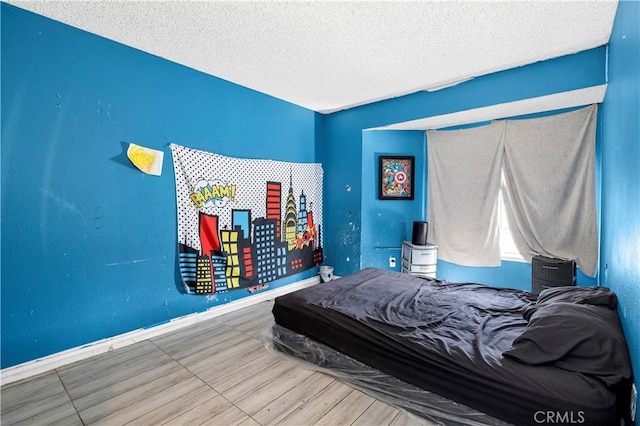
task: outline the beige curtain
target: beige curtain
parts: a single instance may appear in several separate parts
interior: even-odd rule
[[[596,273],[598,258],[598,242],[595,194],[595,133],[597,117],[597,106],[593,105],[572,112],[534,119],[507,121],[504,136],[505,157],[504,162],[505,181],[504,198],[510,227],[516,246],[525,259],[529,261],[536,254],[555,258],[574,259],[585,274],[592,276]]]
[[[504,149],[503,144],[504,122],[496,122],[486,126],[452,131],[427,131],[428,159],[428,220],[430,224],[430,242],[439,246],[438,255],[440,259],[467,266],[499,266],[501,262],[499,244],[498,205]]]
[[[585,274],[592,276],[596,273],[598,258],[598,241],[595,196],[595,133],[597,117],[597,104],[571,112],[533,119],[497,121],[488,126],[452,131],[427,131],[428,157],[428,219],[430,223],[431,242],[439,246],[438,258],[458,264],[469,266],[500,266],[499,232],[497,207],[501,175],[504,170],[505,186],[502,190],[510,228],[518,250],[528,262],[535,255],[575,260]]]

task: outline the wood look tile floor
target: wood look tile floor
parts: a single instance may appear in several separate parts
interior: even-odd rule
[[[360,426],[407,425],[430,425],[427,421],[376,399],[323,373],[307,369],[300,363],[264,347],[262,335],[274,324],[271,313],[272,302],[264,302],[195,325],[59,368],[32,378],[3,386],[0,393],[1,403],[0,421],[2,425],[190,425],[239,425],[243,426],[270,425],[356,425]]]

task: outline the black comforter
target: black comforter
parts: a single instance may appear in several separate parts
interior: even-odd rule
[[[617,393],[628,386],[631,374],[626,345],[615,310],[615,295],[596,287],[592,293],[568,297],[563,293],[538,303],[535,296],[523,291],[468,284],[446,283],[370,268],[332,282],[298,291],[276,299],[273,310],[276,323],[293,331],[310,337],[390,375],[496,417],[516,424],[569,423],[604,425],[617,423]],[[593,312],[607,323],[593,337],[591,318]],[[593,355],[595,361],[584,360]],[[612,351],[617,358],[611,362]]]

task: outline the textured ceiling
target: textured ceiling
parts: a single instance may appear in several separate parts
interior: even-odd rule
[[[330,112],[423,90],[433,90],[481,75],[572,53],[606,44],[610,36],[617,5],[616,1],[350,1],[71,1],[9,1],[14,5],[235,83],[319,112]]]

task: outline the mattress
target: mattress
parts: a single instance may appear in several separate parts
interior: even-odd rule
[[[291,356],[300,362],[302,367],[327,374],[356,388],[382,401],[415,414],[427,420],[430,425],[437,426],[459,425],[470,426],[511,426],[511,424],[411,384],[367,365],[308,337],[294,332],[275,323],[269,334],[265,335],[265,346]]]
[[[597,374],[583,374],[547,361],[531,366],[516,357],[502,355],[513,349],[515,339],[521,339],[529,324],[523,312],[536,305],[536,297],[528,292],[466,283],[447,283],[373,268],[369,268],[342,278],[276,298],[273,309],[275,324],[291,331],[308,337],[373,368],[405,382],[510,423],[535,425],[550,419],[601,425],[618,423],[618,391],[631,374],[630,370],[621,372],[622,379],[614,379],[608,384]]]

